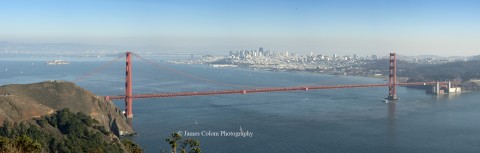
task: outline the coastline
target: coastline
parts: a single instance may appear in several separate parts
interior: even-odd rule
[[[376,74],[368,73],[366,75],[362,74],[346,73],[347,72],[342,73],[334,72],[314,71],[295,69],[283,69],[265,68],[251,67],[243,65],[239,65],[231,64],[227,66],[214,66],[213,67],[211,63],[179,63],[169,62],[167,63],[178,65],[195,65],[206,66],[214,68],[230,68],[248,70],[258,71],[271,72],[287,72],[302,73],[317,74],[335,76],[340,76],[361,77],[375,79],[382,80],[386,83],[388,83],[388,76],[384,75],[380,75]],[[432,87],[427,86],[405,86],[408,88],[425,90],[426,93],[436,95],[430,92],[431,88]],[[468,85],[462,83],[457,86],[462,87],[462,92],[475,92],[478,90],[468,90],[470,89],[465,87]],[[408,82],[408,77],[400,76],[399,78],[397,75],[397,82]],[[445,93],[445,95],[449,94],[450,93]],[[469,82],[473,82],[471,81],[466,81]],[[453,93],[456,94],[460,94],[458,93]],[[477,86],[479,86],[478,83]]]

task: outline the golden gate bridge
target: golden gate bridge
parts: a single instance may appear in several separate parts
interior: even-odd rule
[[[195,76],[163,66],[155,62],[151,61],[131,52],[126,52],[125,61],[126,65],[125,70],[125,95],[117,95],[105,96],[106,100],[125,99],[125,114],[127,118],[133,118],[133,106],[132,108],[133,99],[144,98],[162,98],[186,96],[204,96],[211,95],[234,94],[245,94],[269,92],[303,91],[313,90],[328,89],[357,88],[380,87],[388,87],[388,95],[386,99],[392,101],[397,100],[396,87],[399,86],[405,86],[438,85],[445,85],[449,82],[403,82],[401,83],[397,82],[396,75],[397,64],[396,53],[390,53],[389,58],[389,73],[388,82],[383,84],[359,84],[337,85],[309,85],[301,86],[279,87],[266,87],[258,88],[221,82],[211,80]],[[178,74],[196,79],[218,84],[242,87],[249,89],[229,90],[197,91],[189,92],[152,93],[150,94],[133,94],[132,83],[132,56],[136,56],[138,58],[147,62],[148,63],[160,68],[171,71]],[[73,82],[78,82],[110,65],[114,62],[119,60],[124,55],[122,55],[109,62],[106,63],[100,66],[88,73],[74,80]]]

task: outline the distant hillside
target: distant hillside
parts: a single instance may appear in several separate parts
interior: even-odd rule
[[[110,101],[106,101],[101,97],[96,96],[92,93],[70,82],[64,82],[51,81],[47,82],[43,82],[30,84],[16,84],[1,86],[0,89],[0,124],[6,120],[15,122],[26,121],[45,115],[53,114],[56,111],[67,108],[74,113],[81,112],[100,122],[98,123],[106,129],[117,135],[122,135],[131,134],[134,132],[130,126],[126,122],[126,118],[116,106]]]
[[[69,52],[82,52],[82,53],[89,50],[121,50],[125,48],[125,47],[112,46],[102,45],[94,45],[75,43],[19,43],[4,41],[0,41],[0,49],[3,53],[4,50],[11,51],[29,52],[36,53],[50,53],[54,52],[58,53]]]
[[[422,65],[417,67],[409,68],[404,68],[409,71],[405,71],[404,75],[413,79],[422,80],[433,80],[437,81],[452,80],[462,80],[463,82],[468,81],[474,79],[480,79],[480,60],[472,60],[470,61],[461,61],[442,64],[434,65]]]
[[[480,60],[480,55],[476,55],[478,56],[473,56],[469,58],[472,60]]]
[[[157,53],[170,53],[173,51],[184,51],[177,48],[169,48],[158,46],[135,46],[115,45],[95,44],[73,43],[66,42],[52,43],[28,43],[18,42],[0,41],[0,53],[7,51],[9,53],[32,53],[45,54],[43,53],[52,54],[84,54],[88,52],[92,53],[95,52],[99,53],[105,51],[105,53],[112,53],[115,51],[123,52],[127,50],[133,50],[139,53],[143,52],[144,53],[152,52]]]
[[[459,80],[466,81],[474,79],[480,79],[480,60],[461,61],[453,62],[442,64],[419,64],[406,62],[401,60],[397,62],[397,75],[401,77],[407,77],[411,79],[411,81],[434,81],[455,80]],[[381,74],[388,75],[388,59],[381,59],[364,65],[365,69],[370,70],[381,70]]]
[[[397,61],[397,76],[402,77],[407,77],[409,82],[426,81],[438,81],[457,80],[462,81],[461,85],[465,90],[469,90],[480,91],[480,82],[478,81],[480,78],[480,60],[471,60],[469,61],[460,61],[442,64],[420,64],[410,63],[403,61]],[[382,60],[378,60],[372,63],[369,63],[363,66],[368,70],[382,70],[378,72],[388,76],[388,60],[384,59]]]

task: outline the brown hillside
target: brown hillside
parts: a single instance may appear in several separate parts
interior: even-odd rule
[[[127,124],[125,116],[121,112],[111,101],[106,101],[101,97],[97,96],[90,92],[70,82],[52,81],[44,82],[29,84],[16,84],[1,86],[0,89],[0,124],[5,120],[7,120],[18,122],[53,113],[57,110],[68,108],[73,112],[82,112],[97,120],[108,129],[109,129],[117,135],[124,135],[133,133],[132,128]]]

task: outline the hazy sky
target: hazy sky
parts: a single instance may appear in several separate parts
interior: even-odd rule
[[[227,52],[231,50],[256,49],[261,46],[272,50],[308,53],[312,51],[317,53],[360,54],[384,54],[393,51],[406,55],[432,54],[441,55],[473,55],[480,54],[480,1],[470,1],[454,0],[450,1],[434,0],[370,0],[366,1],[358,0],[292,0],[288,1],[274,0],[148,0],[141,1],[127,0],[80,0],[76,1],[54,0],[20,0],[16,1],[2,0],[0,4],[0,40],[16,42],[45,43],[69,42],[76,43],[155,47],[160,51],[204,52],[208,51]]]

